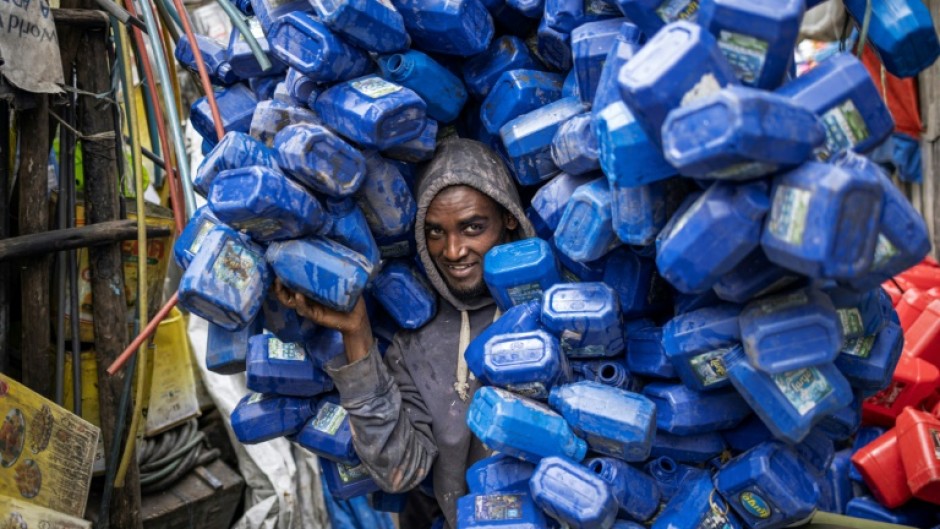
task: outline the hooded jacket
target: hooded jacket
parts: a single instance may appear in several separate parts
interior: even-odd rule
[[[470,341],[499,316],[494,302],[487,294],[468,303],[456,298],[450,291],[428,252],[425,234],[425,219],[430,202],[444,188],[457,185],[470,186],[495,200],[518,220],[517,237],[534,237],[534,229],[524,214],[515,186],[504,164],[492,151],[479,142],[465,139],[451,139],[442,143],[419,177],[417,188],[418,205],[415,230],[417,250],[431,283],[439,295],[439,311],[430,322],[418,330],[398,332],[383,360],[374,344],[367,357],[346,365],[343,356],[326,367],[340,393],[341,403],[348,413],[355,447],[362,462],[382,489],[389,492],[412,490],[430,474],[433,481],[435,497],[444,514],[448,528],[456,528],[456,500],[467,493],[465,470],[476,461],[491,454],[471,433],[466,423],[467,408],[479,383],[468,376],[463,353]]]

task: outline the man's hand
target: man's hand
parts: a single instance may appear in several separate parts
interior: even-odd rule
[[[273,288],[278,300],[285,306],[295,310],[299,315],[321,326],[337,330],[342,333],[348,363],[352,363],[366,356],[371,348],[373,341],[370,323],[363,299],[360,297],[353,309],[347,313],[328,308],[308,298],[302,294],[291,290],[282,283],[279,278],[276,278]]]

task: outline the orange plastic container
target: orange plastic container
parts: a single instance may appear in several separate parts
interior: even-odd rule
[[[940,420],[929,413],[906,407],[897,418],[896,433],[901,458],[909,487],[915,497],[936,504],[940,504]]]
[[[905,329],[905,340],[904,351],[906,355],[922,359],[936,366],[940,366],[940,300],[932,300],[926,307],[920,315],[909,328]]]
[[[878,502],[889,508],[895,508],[901,506],[913,497],[913,493],[910,488],[901,458],[901,450],[895,430],[891,429],[854,454],[851,460],[858,470],[872,494]]]
[[[940,370],[931,364],[919,358],[907,355],[902,355],[893,375],[891,383],[884,389],[863,402],[863,421],[870,424],[880,425],[889,427],[893,425],[897,417],[905,407],[910,406],[916,408],[934,393],[940,380]]]
[[[927,307],[931,301],[937,298],[929,293],[918,288],[914,288],[904,292],[899,303],[896,304],[896,308],[902,329],[906,332],[912,326]]]

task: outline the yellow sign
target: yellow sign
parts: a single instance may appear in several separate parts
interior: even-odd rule
[[[91,529],[93,525],[89,521],[42,507],[14,498],[0,495],[0,528],[9,529],[47,528],[52,529]]]

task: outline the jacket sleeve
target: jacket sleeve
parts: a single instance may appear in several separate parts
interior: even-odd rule
[[[353,442],[359,457],[379,486],[387,492],[399,492],[413,489],[427,476],[437,455],[437,448],[433,439],[430,414],[401,355],[397,338],[388,349],[383,362],[375,344],[367,356],[351,364],[344,364],[346,358],[341,355],[325,366],[340,394],[341,404],[348,414],[353,434]]]

